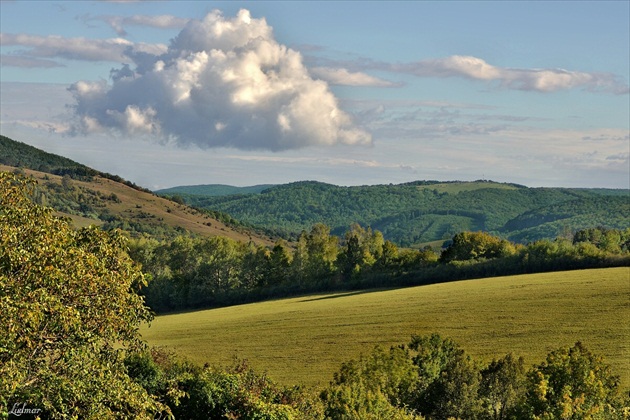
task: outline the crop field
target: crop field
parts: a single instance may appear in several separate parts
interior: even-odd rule
[[[518,188],[514,185],[483,182],[451,182],[449,183],[445,183],[425,185],[418,186],[418,189],[436,190],[441,193],[457,194],[461,192],[472,191],[480,189],[491,188],[507,190],[514,190]]]
[[[630,388],[630,267],[538,274],[465,281],[391,290],[369,291],[307,296],[238,306],[157,317],[149,328],[144,327],[141,332],[150,345],[165,346],[197,363],[226,366],[232,363],[235,357],[247,360],[257,371],[266,371],[272,379],[286,385],[302,384],[308,386],[326,385],[343,362],[368,352],[376,345],[387,346],[408,343],[411,335],[437,333],[455,340],[476,359],[486,362],[510,352],[524,357],[528,366],[542,362],[549,351],[581,341],[592,351],[603,356],[621,378],[623,388]]]

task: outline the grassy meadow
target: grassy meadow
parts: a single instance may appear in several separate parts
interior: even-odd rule
[[[465,281],[391,290],[355,292],[308,296],[187,313],[160,316],[141,332],[150,345],[165,346],[199,364],[230,365],[236,357],[247,360],[257,370],[267,372],[271,378],[285,385],[302,384],[309,386],[326,385],[342,362],[368,352],[376,345],[387,346],[407,343],[412,334],[426,334],[435,332],[453,339],[474,357],[485,362],[511,352],[524,357],[527,365],[542,362],[548,351],[581,341],[591,350],[603,356],[621,378],[623,388],[630,388],[630,267],[538,274]]]

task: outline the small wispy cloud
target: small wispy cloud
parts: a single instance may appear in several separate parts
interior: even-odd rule
[[[298,164],[302,165],[311,164],[322,164],[328,166],[356,166],[370,168],[381,167],[386,166],[375,160],[330,157],[304,156],[279,156],[257,155],[228,155],[224,157],[230,159],[255,162],[261,162],[277,164]]]
[[[424,60],[412,63],[400,64],[389,66],[391,70],[411,74],[420,77],[459,77],[490,82],[497,82],[501,88],[527,91],[548,92],[578,88],[582,88],[591,91],[599,91],[617,94],[628,94],[630,90],[627,83],[623,82],[620,77],[607,73],[583,72],[560,69],[525,69],[500,67],[492,65],[480,58],[469,56],[452,56],[444,58]]]
[[[315,67],[310,69],[311,74],[334,85],[356,86],[367,87],[391,87],[402,86],[396,83],[372,76],[362,72],[352,72],[344,68],[319,67]]]
[[[0,45],[7,46],[25,47],[30,49],[16,51],[12,52],[12,57],[21,57],[35,59],[50,58],[89,61],[109,61],[118,63],[131,61],[134,56],[145,54],[157,55],[166,52],[166,46],[159,44],[135,43],[122,38],[96,39],[90,39],[81,37],[71,38],[53,35],[49,36],[42,36],[36,35],[0,33]]]
[[[435,58],[405,63],[394,63],[378,61],[363,57],[359,57],[353,60],[335,60],[312,56],[307,58],[315,68],[348,69],[349,74],[364,74],[370,70],[406,74],[422,78],[460,78],[481,81],[497,85],[500,89],[540,92],[551,92],[574,89],[581,89],[592,92],[603,92],[617,94],[630,94],[630,88],[627,82],[621,77],[611,73],[601,72],[585,72],[554,68],[515,68],[495,66],[478,57],[458,55],[441,58]]]
[[[6,54],[2,54],[0,57],[0,65],[4,67],[4,66],[24,68],[45,68],[66,67],[63,65],[53,60],[34,58],[36,57],[28,57],[17,55]]]
[[[118,36],[123,37],[129,35],[126,28],[130,26],[141,26],[164,29],[182,29],[190,19],[181,18],[171,15],[158,15],[154,16],[144,15],[123,16],[105,15],[93,16],[88,15],[81,17],[85,22],[96,21],[94,20],[102,21],[109,25],[116,33]]]

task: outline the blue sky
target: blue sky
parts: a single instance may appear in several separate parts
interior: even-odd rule
[[[86,1],[1,1],[0,131],[4,135],[118,175],[149,188],[212,183],[239,185],[315,180],[342,185],[397,183],[421,179],[454,180],[488,179],[537,186],[630,188],[630,113],[628,84],[630,77],[630,3],[626,1],[490,2],[398,2],[326,1],[316,2]]]

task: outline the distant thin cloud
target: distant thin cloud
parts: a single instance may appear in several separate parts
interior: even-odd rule
[[[65,67],[64,65],[52,60],[42,59],[31,57],[27,57],[12,55],[2,54],[4,55],[0,55],[0,65],[4,67],[7,66],[11,67],[28,68],[46,68]]]
[[[91,16],[87,15],[82,18],[86,22],[97,20],[105,22],[115,31],[118,36],[125,37],[128,33],[125,27],[132,26],[141,26],[165,29],[182,29],[190,19],[182,18],[170,15],[159,15],[155,16],[143,15],[135,15],[127,17],[107,15]]]
[[[54,35],[48,36],[0,33],[0,46],[16,46],[27,47],[31,49],[16,52],[12,55],[34,58],[58,58],[88,61],[110,61],[119,63],[133,61],[138,55],[147,54],[160,54],[166,52],[166,46],[157,44],[134,43],[122,38],[114,38],[98,40],[85,38],[68,38]]]
[[[622,81],[619,77],[609,73],[582,72],[559,69],[529,69],[507,68],[494,66],[479,58],[471,56],[453,56],[445,58],[424,60],[413,63],[401,64],[388,66],[391,70],[414,75],[420,77],[458,77],[491,82],[497,82],[502,88],[526,91],[551,92],[576,88],[582,88],[589,91],[599,91],[617,94],[628,94],[630,90],[628,84]]]
[[[317,77],[322,79],[331,84],[338,85],[372,87],[388,87],[401,86],[401,85],[360,72],[352,72],[344,68],[318,67],[310,68],[310,72]]]

